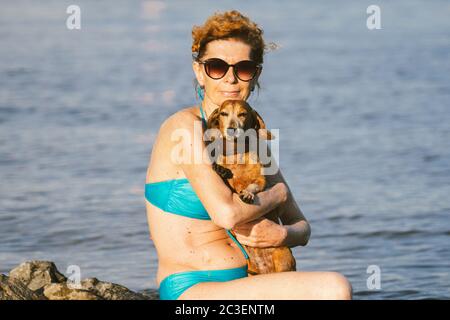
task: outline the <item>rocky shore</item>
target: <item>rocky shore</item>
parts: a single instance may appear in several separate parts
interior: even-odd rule
[[[0,300],[157,300],[159,297],[157,290],[146,290],[142,292],[134,292],[121,285],[108,282],[101,281],[96,278],[86,278],[76,285],[69,281],[63,274],[59,272],[54,263],[50,261],[26,261],[10,271],[8,275],[0,274]]]

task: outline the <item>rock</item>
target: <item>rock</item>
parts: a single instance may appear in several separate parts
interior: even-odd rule
[[[0,300],[13,299],[40,300],[147,300],[155,300],[160,298],[157,290],[148,290],[141,293],[134,292],[121,285],[113,283],[101,281],[96,278],[88,278],[81,281],[78,285],[68,282],[66,277],[60,273],[53,262],[49,261],[26,261],[10,271],[9,276],[1,275],[0,280]]]
[[[68,287],[67,283],[53,283],[45,286],[44,290],[44,294],[47,299],[52,300],[102,300],[102,297],[99,296],[86,290],[78,289],[72,289]]]
[[[160,299],[159,295],[159,291],[156,289],[146,289],[139,292],[139,293],[147,297],[148,300],[158,300]]]
[[[12,279],[18,280],[24,284],[30,289],[34,291],[38,291],[42,289],[47,285],[53,283],[63,283],[67,281],[66,277],[58,271],[54,263],[49,261],[29,261],[21,264],[17,267],[11,270],[8,276]]]
[[[88,291],[96,294],[107,300],[149,300],[146,296],[132,291],[123,286],[116,284],[108,282],[104,282],[100,281],[96,278],[89,278],[81,281],[81,288]]]
[[[31,290],[25,285],[19,281],[6,276],[0,273],[0,300],[47,300],[43,295],[40,295]]]

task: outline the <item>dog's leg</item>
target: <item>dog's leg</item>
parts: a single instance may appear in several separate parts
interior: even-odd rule
[[[261,190],[258,184],[253,183],[249,185],[248,185],[246,189],[243,189],[239,194],[239,198],[240,196],[241,200],[247,203],[253,203],[254,201],[255,194],[261,191]]]
[[[233,174],[231,170],[220,165],[215,162],[212,165],[213,169],[224,179],[231,179],[233,176]]]

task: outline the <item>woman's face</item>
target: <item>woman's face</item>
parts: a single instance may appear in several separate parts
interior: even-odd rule
[[[255,86],[260,74],[260,70],[251,81],[246,82],[239,79],[234,75],[233,67],[230,67],[224,77],[216,80],[209,77],[206,73],[203,65],[193,61],[193,67],[197,80],[200,85],[205,87],[205,100],[219,106],[226,100],[230,99],[237,100],[247,100],[251,92],[251,88]],[[204,61],[211,58],[219,58],[230,64],[234,64],[244,60],[250,60],[251,47],[241,41],[232,39],[225,40],[215,40],[208,43],[206,47],[206,51],[201,60]]]

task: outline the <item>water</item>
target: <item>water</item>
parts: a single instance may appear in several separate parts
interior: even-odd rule
[[[261,1],[256,4],[226,1],[213,7],[210,1],[198,1],[193,4],[181,0],[168,2],[134,1],[76,1],[81,8],[81,31],[69,31],[66,27],[66,9],[73,1],[47,1],[43,3],[22,0],[2,3],[0,17],[0,273],[5,273],[26,259],[53,260],[63,273],[69,265],[80,265],[83,278],[93,276],[138,290],[155,288],[157,257],[148,232],[143,194],[146,169],[155,136],[162,121],[170,114],[195,103],[190,63],[191,25],[202,23],[213,11],[235,8],[247,14],[264,28],[266,41],[275,41],[282,48],[266,55],[259,97],[248,100],[264,117],[269,128],[280,128],[280,165],[291,189],[312,227],[312,237],[308,246],[293,249],[300,270],[329,270],[341,272],[352,281],[356,299],[423,299],[450,298],[449,252],[450,174],[450,58],[450,4],[446,1],[377,1],[381,8],[382,30],[369,31],[366,26],[368,1],[331,2],[327,1],[285,3]],[[381,290],[367,288],[368,269],[373,264],[381,270]]]

